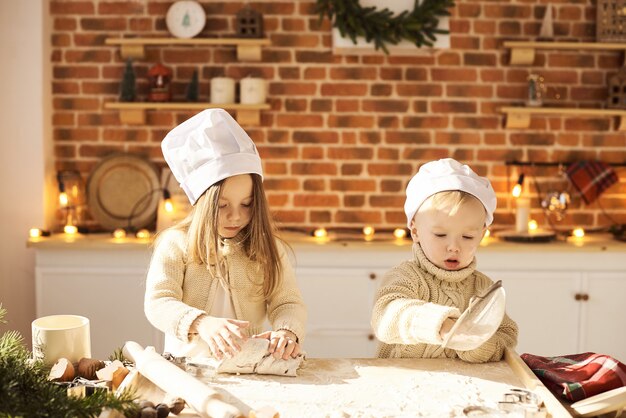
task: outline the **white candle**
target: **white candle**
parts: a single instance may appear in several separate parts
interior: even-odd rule
[[[216,77],[211,79],[210,98],[211,103],[222,104],[230,104],[235,103],[235,83],[234,79],[227,77]]]
[[[262,78],[247,77],[240,80],[240,102],[243,104],[262,104],[266,102],[267,88],[266,81]]]
[[[527,198],[523,198],[521,197],[516,199],[516,232],[528,232],[528,223],[530,215],[530,200]]]

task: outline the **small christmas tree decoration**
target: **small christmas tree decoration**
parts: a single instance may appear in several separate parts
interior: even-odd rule
[[[609,80],[608,102],[607,104],[609,108],[626,109],[626,67],[622,67],[622,68],[616,75],[612,76]]]
[[[132,62],[129,58],[126,62],[126,66],[125,68],[121,85],[121,90],[119,100],[122,102],[133,102],[136,96],[135,77],[134,70],[132,66]]]
[[[199,99],[199,80],[198,71],[194,70],[191,80],[187,88],[186,95],[186,100],[189,102],[197,102]]]
[[[550,3],[546,7],[542,24],[540,29],[539,38],[544,40],[548,39],[552,39],[554,37],[553,18],[553,7]]]
[[[168,102],[171,98],[171,88],[172,70],[159,63],[157,63],[149,69],[148,75],[150,80],[150,90],[148,96],[148,100],[154,102]]]
[[[236,33],[238,37],[251,38],[258,38],[263,37],[263,19],[262,14],[254,10],[248,5],[247,5],[236,14]]]

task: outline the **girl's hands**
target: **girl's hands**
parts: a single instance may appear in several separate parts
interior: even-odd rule
[[[257,338],[262,338],[270,340],[270,344],[268,348],[269,353],[274,355],[273,356],[277,359],[281,358],[285,360],[289,359],[289,357],[296,358],[301,353],[301,349],[300,345],[297,341],[297,336],[290,331],[284,330],[280,330],[276,331],[267,331],[252,337]]]
[[[246,330],[250,322],[233,319],[204,316],[199,321],[197,325],[197,331],[199,335],[208,345],[213,356],[219,360],[232,357],[241,350],[241,344],[247,339]]]

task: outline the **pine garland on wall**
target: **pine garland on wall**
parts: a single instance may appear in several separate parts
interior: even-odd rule
[[[341,36],[350,38],[355,45],[358,37],[364,37],[368,43],[373,41],[376,50],[381,49],[389,55],[388,44],[396,45],[403,40],[408,40],[418,47],[427,46],[432,46],[436,39],[436,35],[449,33],[449,31],[438,28],[440,18],[450,15],[449,9],[455,6],[454,0],[416,0],[412,11],[405,11],[396,15],[387,8],[380,10],[375,7],[362,7],[358,0],[317,0],[316,11],[320,18],[328,17],[334,27],[340,31]]]

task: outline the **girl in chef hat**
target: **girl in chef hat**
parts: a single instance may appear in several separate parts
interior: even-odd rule
[[[467,342],[479,341],[476,348],[464,350],[444,347],[444,340],[461,314],[469,305],[470,299],[494,284],[489,278],[476,270],[475,252],[487,228],[492,222],[496,204],[496,195],[488,179],[479,176],[468,166],[449,158],[425,163],[408,184],[406,191],[405,213],[413,241],[413,258],[388,271],[377,294],[372,317],[372,326],[380,342],[378,357],[460,358],[469,362],[497,361],[502,358],[506,347],[514,347],[517,342],[518,326],[502,311],[490,330],[482,335],[466,335]]]
[[[144,312],[151,323],[166,334],[164,351],[177,356],[212,356],[219,359],[230,357],[240,351],[242,343],[250,336],[270,339],[269,350],[278,359],[298,356],[304,333],[306,310],[283,244],[276,239],[262,183],[262,164],[255,145],[247,134],[227,112],[221,109],[210,109],[201,112],[173,129],[161,143],[164,158],[193,206],[192,211],[183,221],[160,234],[156,242],[147,277]],[[272,327],[271,331],[263,331],[263,323],[267,319]]]

